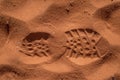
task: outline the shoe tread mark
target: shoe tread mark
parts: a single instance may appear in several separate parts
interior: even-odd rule
[[[66,33],[65,34],[67,38],[66,45],[65,45],[67,49],[67,51],[70,53],[67,53],[67,56],[72,57],[71,55],[75,54],[76,56],[81,55],[83,55],[83,57],[87,57],[85,56],[91,57],[95,57],[93,56],[97,57],[95,56],[99,57],[103,56],[101,55],[99,50],[98,49],[96,45],[97,45],[97,44],[100,40],[102,38],[100,34],[96,32],[91,29],[73,29],[69,31],[64,32]]]

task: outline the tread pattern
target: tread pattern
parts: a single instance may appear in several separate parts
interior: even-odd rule
[[[73,29],[69,31],[66,31],[65,34],[67,39],[65,47],[66,47],[66,56],[71,57],[76,57],[76,58],[80,56],[83,57],[101,57],[102,55],[99,49],[97,48],[100,48],[96,45],[101,41],[102,37],[100,34],[95,31],[91,29]]]
[[[50,52],[49,48],[48,43],[46,40],[42,39],[38,40],[36,40],[31,42],[25,41],[23,42],[21,46],[21,50],[18,50],[21,52],[29,56],[38,56],[40,57],[47,56],[45,57],[49,56]]]

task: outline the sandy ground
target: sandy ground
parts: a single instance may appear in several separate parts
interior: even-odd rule
[[[120,20],[120,0],[0,0],[0,42],[1,40],[0,47],[0,80],[120,80],[120,61],[119,63],[120,57]],[[67,40],[71,39],[71,37],[66,38],[65,34],[67,34],[73,30],[77,30],[78,29],[90,29],[98,34],[102,37],[103,42],[98,42],[95,47],[99,47],[100,51],[100,54],[105,51],[109,50],[110,55],[109,53],[102,53],[106,55],[101,57],[97,58],[85,58],[83,57],[78,59],[74,58],[66,57],[65,52],[65,45]],[[33,34],[33,37],[30,39],[38,39],[38,36],[42,37],[38,40],[45,48],[42,50],[46,50],[46,53],[42,54],[34,54],[38,56],[35,56],[24,52],[20,52],[21,48],[22,40],[31,33],[32,33],[36,33],[36,32],[40,33],[36,36]],[[76,38],[77,35],[72,34],[72,38]],[[35,49],[34,45],[35,42],[28,44],[32,44]],[[50,48],[47,52],[46,47]],[[90,40],[91,38],[87,37],[88,41]],[[86,34],[85,36],[90,36]]]

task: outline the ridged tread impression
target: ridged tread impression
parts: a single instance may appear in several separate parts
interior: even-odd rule
[[[47,39],[49,38],[49,35],[45,33],[40,33],[42,32],[38,33],[33,33],[28,36],[24,39],[23,40],[21,46],[21,50],[18,50],[21,52],[25,54],[26,55],[31,56],[35,56],[44,57],[44,56],[48,57],[50,52],[49,48],[49,44],[47,43],[49,43]]]
[[[98,58],[102,57],[105,53],[104,52],[108,51],[108,48],[106,48],[107,45],[105,44],[107,44],[101,35],[95,31],[91,29],[73,29],[69,31],[64,32],[66,33],[65,34],[67,38],[66,45],[65,44],[66,50],[65,55],[69,57],[73,57],[76,58],[81,57],[85,58],[83,57],[87,57],[94,58],[92,57],[97,58]],[[103,52],[102,52],[99,50],[103,50]]]

